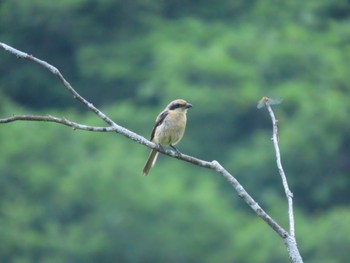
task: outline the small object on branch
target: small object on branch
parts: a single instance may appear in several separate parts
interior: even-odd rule
[[[283,100],[281,99],[275,99],[264,96],[265,97],[263,97],[258,101],[257,108],[260,109],[266,106],[266,104],[273,105],[277,105],[281,103],[282,103]]]

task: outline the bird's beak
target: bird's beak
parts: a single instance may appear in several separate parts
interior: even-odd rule
[[[188,103],[187,102],[186,107],[187,109],[192,107],[192,104]]]

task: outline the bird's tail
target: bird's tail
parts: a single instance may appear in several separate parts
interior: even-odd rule
[[[149,157],[146,163],[142,172],[142,175],[147,176],[149,172],[149,171],[154,165],[157,159],[157,157],[159,153],[159,152],[153,149],[150,153]]]

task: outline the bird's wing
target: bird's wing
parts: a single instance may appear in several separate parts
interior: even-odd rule
[[[158,116],[157,118],[154,126],[151,133],[151,140],[152,142],[157,128],[157,127],[161,125],[168,114],[168,110],[164,110],[166,111],[161,112]]]

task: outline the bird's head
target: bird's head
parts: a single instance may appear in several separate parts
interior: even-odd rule
[[[168,111],[169,110],[172,111],[176,111],[185,112],[190,108],[192,107],[192,104],[191,104],[186,101],[182,99],[177,99],[173,101],[167,106]]]

